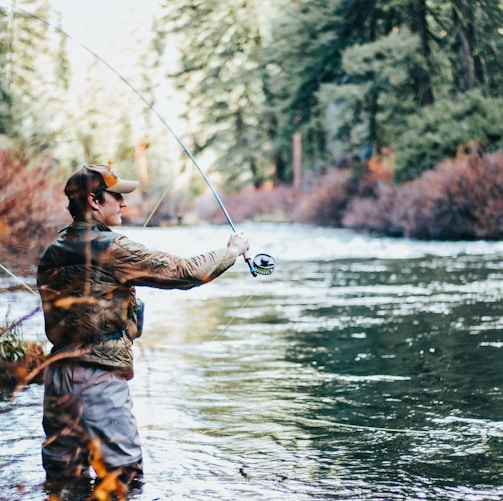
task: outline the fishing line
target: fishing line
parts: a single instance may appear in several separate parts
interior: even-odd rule
[[[210,341],[211,342],[215,341],[218,338],[224,335],[226,332],[231,323],[235,320],[236,316],[235,314],[225,325],[222,331],[222,332],[217,333]],[[247,304],[252,300],[254,296],[250,294],[250,297],[243,303],[239,309],[240,310],[241,310],[246,307]]]
[[[0,268],[2,269],[12,277],[22,284],[25,288],[29,290],[32,294],[37,295],[37,294],[33,288],[32,288],[22,280],[16,275],[10,271],[10,270],[0,263]]]
[[[318,426],[340,428],[344,428],[356,430],[376,432],[384,432],[398,434],[407,434],[411,433],[418,434],[445,433],[445,430],[424,430],[406,429],[378,427],[360,425],[317,419],[309,419],[296,416],[295,420],[307,426]]]
[[[170,188],[171,187],[167,186],[162,195],[150,213],[143,225],[144,229],[148,225],[155,212],[156,212],[162,201],[168,192]]]
[[[158,118],[173,136],[198,171],[213,194],[227,221],[233,232],[237,232],[236,228],[230,216],[221,199],[210,180],[204,171],[199,165],[192,153],[185,145],[183,141],[169,124],[146,97],[106,60],[87,46],[74,38],[60,27],[55,26],[45,19],[35,14],[29,12],[18,6],[13,6],[13,8],[26,14],[40,21],[50,28],[60,33],[64,36],[71,40],[101,62],[135,93]],[[265,270],[258,271],[255,264],[256,258],[253,260],[245,254],[243,257],[248,266],[251,273],[254,277],[258,274],[265,275],[271,274],[274,269],[274,259],[269,255],[269,262],[270,266]],[[149,217],[149,221],[159,204],[159,203]]]

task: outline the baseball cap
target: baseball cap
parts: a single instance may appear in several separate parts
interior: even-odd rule
[[[115,193],[129,193],[135,190],[139,184],[138,181],[123,179],[119,178],[116,173],[112,170],[110,166],[92,164],[83,166],[68,178],[64,191],[69,198],[75,198],[85,196],[92,193],[103,190]]]

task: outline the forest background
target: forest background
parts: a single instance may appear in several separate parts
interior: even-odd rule
[[[64,30],[57,0],[19,0],[0,4],[0,260],[14,269],[35,265],[43,248],[68,221],[63,192],[63,181],[82,163],[111,163],[120,176],[140,179],[140,189],[129,201],[128,224],[225,223],[224,216],[176,139],[145,103],[158,110],[213,180],[235,222],[247,220],[269,220],[344,227],[386,235],[436,239],[500,239],[503,235],[503,10],[501,0],[297,0],[164,0],[141,16],[127,11],[135,2],[125,1],[120,5],[128,21],[127,45],[120,50],[120,58],[109,60],[85,46]],[[96,37],[101,37],[118,13],[106,11],[97,14]]]

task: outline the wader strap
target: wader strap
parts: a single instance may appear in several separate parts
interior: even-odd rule
[[[98,343],[110,340],[114,340],[119,339],[126,335],[128,330],[124,329],[122,330],[111,333],[102,335],[91,336],[88,340],[93,343]]]

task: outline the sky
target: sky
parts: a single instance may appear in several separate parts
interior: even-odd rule
[[[50,0],[53,7],[62,13],[62,28],[74,39],[90,48],[101,56],[102,54],[109,55],[119,52],[121,47],[127,44],[128,32],[131,28],[133,22],[137,23],[139,29],[150,29],[152,17],[159,7],[159,0]]]
[[[154,13],[159,10],[159,0],[50,0],[51,6],[62,14],[61,27],[76,42],[86,46],[113,66],[124,63],[130,56],[127,49],[131,47],[130,34],[133,29],[140,34],[150,30]],[[79,49],[69,44],[70,57],[75,54],[71,64],[74,68],[78,65]]]
[[[51,6],[62,14],[62,27],[71,37],[95,51],[102,50],[108,54],[127,40],[127,29],[131,30],[132,23],[136,23],[139,29],[149,29],[153,14],[160,10],[160,0],[49,0]],[[8,10],[16,3],[12,0],[0,0],[0,6]],[[24,8],[21,3],[19,7]]]

